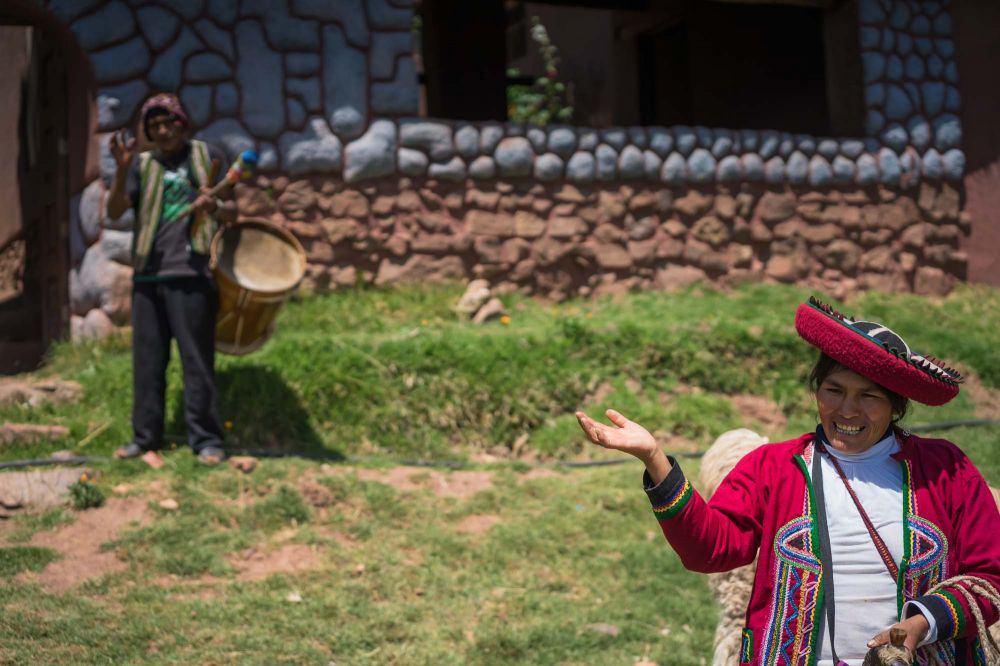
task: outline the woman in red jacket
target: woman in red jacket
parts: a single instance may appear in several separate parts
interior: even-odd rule
[[[986,659],[978,631],[998,620],[998,610],[988,599],[1000,585],[1000,513],[980,472],[951,441],[916,437],[897,425],[911,399],[930,405],[941,405],[957,395],[961,376],[935,359],[911,351],[901,337],[879,323],[855,321],[811,298],[796,313],[796,331],[822,353],[810,376],[820,419],[816,431],[786,442],[762,446],[743,458],[706,503],[692,487],[677,462],[663,453],[647,430],[611,409],[607,414],[614,426],[599,424],[580,411],[576,414],[583,429],[595,444],[629,453],[645,463],[644,485],[664,534],[688,569],[707,573],[730,570],[759,558],[742,639],[741,664],[816,666],[861,666],[868,649],[888,641],[888,629],[898,626],[907,632],[906,646],[920,664],[985,664]]]

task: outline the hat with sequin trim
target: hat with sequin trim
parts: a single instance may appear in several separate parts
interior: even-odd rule
[[[808,302],[799,305],[795,318],[796,330],[802,338],[841,364],[889,390],[922,403],[934,406],[945,404],[957,395],[963,378],[959,373],[936,358],[913,351],[899,335],[880,323],[854,320],[829,306],[811,297]]]
[[[148,122],[151,111],[158,110],[165,112],[172,117],[182,128],[186,128],[189,124],[189,120],[186,112],[179,98],[172,93],[160,92],[148,98],[143,105],[140,112],[140,124],[145,134],[149,139]]]

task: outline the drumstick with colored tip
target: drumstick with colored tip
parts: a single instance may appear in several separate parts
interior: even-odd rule
[[[257,153],[252,150],[246,150],[241,153],[229,168],[224,178],[209,189],[205,196],[215,197],[226,187],[234,186],[241,179],[246,180],[252,176],[257,164],[258,158]],[[194,209],[194,202],[187,206],[176,216],[171,221],[183,219],[192,213]]]

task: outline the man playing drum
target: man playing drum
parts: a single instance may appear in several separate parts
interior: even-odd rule
[[[234,222],[237,212],[230,188],[224,188],[219,197],[209,195],[209,187],[220,180],[224,154],[200,141],[187,139],[188,117],[177,96],[163,92],[148,99],[141,109],[140,126],[153,149],[137,155],[136,140],[120,130],[112,137],[109,148],[118,166],[107,201],[107,216],[116,220],[131,207],[135,213],[133,252],[134,275],[132,309],[133,343],[133,440],[115,451],[117,458],[133,458],[164,447],[165,372],[169,361],[171,339],[177,339],[183,370],[185,414],[189,444],[203,464],[219,464],[224,458],[214,375],[214,334],[218,297],[210,266],[209,248],[218,223]]]

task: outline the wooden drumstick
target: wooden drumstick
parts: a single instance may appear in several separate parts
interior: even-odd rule
[[[229,168],[224,178],[210,188],[206,196],[215,197],[226,187],[232,186],[241,179],[247,179],[252,176],[257,163],[257,153],[251,150],[243,152]],[[176,216],[169,221],[181,220],[191,214],[194,209],[194,202],[187,206]]]

